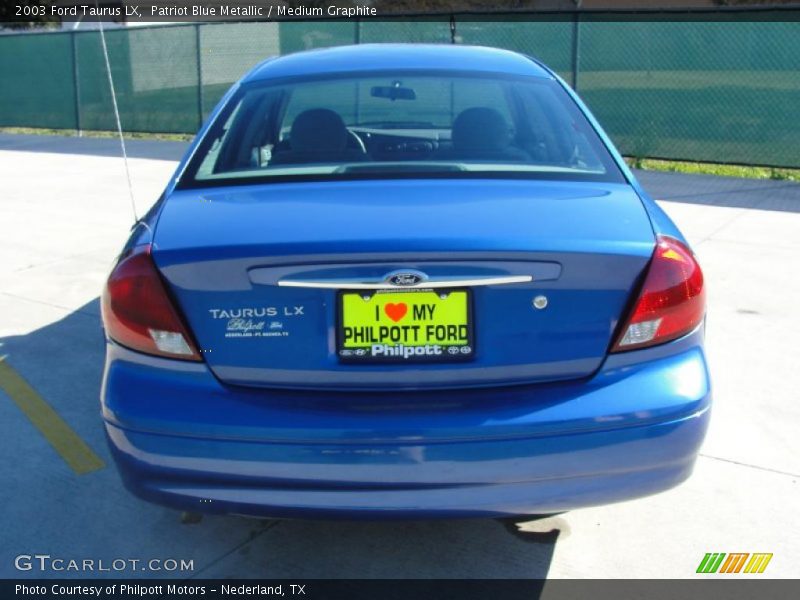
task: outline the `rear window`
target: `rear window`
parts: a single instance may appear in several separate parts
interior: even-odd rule
[[[180,184],[184,186],[224,185],[260,181],[443,176],[447,177],[494,176],[622,181],[622,176],[605,146],[571,98],[557,82],[547,79],[479,75],[469,76],[397,72],[299,81],[277,85],[263,84],[244,86],[228,103],[204,137]]]

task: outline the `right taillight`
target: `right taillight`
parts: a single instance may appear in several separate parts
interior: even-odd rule
[[[640,293],[634,307],[613,347],[612,352],[626,351],[651,346],[673,340],[690,332],[702,322],[705,312],[705,289],[702,271],[691,250],[679,240],[668,236],[658,236],[656,248]]]
[[[171,299],[151,257],[151,246],[140,246],[120,260],[110,275],[102,297],[102,318],[107,335],[116,342],[140,352],[178,359],[200,361],[201,357]]]

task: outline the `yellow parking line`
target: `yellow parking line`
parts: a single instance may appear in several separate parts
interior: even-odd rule
[[[105,463],[30,385],[5,361],[5,357],[0,357],[0,386],[77,475],[82,475],[103,468]]]

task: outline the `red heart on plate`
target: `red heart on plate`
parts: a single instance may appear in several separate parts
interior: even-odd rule
[[[387,303],[384,307],[384,311],[389,318],[395,322],[399,321],[407,314],[408,306],[404,303]]]

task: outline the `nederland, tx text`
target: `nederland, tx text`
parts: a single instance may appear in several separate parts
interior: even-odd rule
[[[222,585],[218,588],[204,585],[170,584],[147,585],[143,584],[74,585],[54,584],[48,586],[44,585],[38,585],[16,584],[15,589],[16,596],[47,596],[99,597],[113,595],[136,597],[161,596],[165,594],[171,596],[178,596],[195,597],[218,592],[225,596],[248,596],[257,595],[266,596],[270,595],[279,596],[293,595],[298,596],[306,595],[306,585],[297,584],[259,585],[242,584],[238,585]]]

